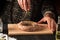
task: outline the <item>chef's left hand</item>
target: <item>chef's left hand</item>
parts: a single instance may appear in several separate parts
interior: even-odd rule
[[[53,31],[57,30],[56,29],[56,23],[54,19],[48,16],[44,16],[40,21],[38,21],[39,24],[43,22],[47,22],[48,26],[49,29]]]

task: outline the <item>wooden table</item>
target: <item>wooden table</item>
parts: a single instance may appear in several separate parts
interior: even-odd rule
[[[8,35],[36,35],[40,34],[38,35],[45,34],[53,34],[53,33],[47,26],[47,24],[39,24],[45,26],[47,28],[41,31],[31,32],[22,31],[18,28],[16,24],[8,24]],[[13,25],[13,26],[12,27],[12,25]]]

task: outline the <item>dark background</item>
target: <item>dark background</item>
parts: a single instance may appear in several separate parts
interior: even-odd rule
[[[60,0],[55,0],[55,5],[58,13],[60,16]]]
[[[2,15],[1,11],[2,13],[4,6],[7,2],[12,2],[12,0],[0,0],[0,15]],[[55,2],[54,1],[56,8],[56,9],[59,15],[60,15],[60,0],[54,0]]]

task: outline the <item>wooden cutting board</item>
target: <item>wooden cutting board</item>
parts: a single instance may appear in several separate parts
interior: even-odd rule
[[[53,34],[53,32],[48,28],[47,24],[39,24],[47,28],[44,29],[44,30],[32,32],[21,31],[17,26],[16,24],[8,24],[8,35],[36,35],[47,34]],[[12,27],[12,25],[13,25],[13,26]]]

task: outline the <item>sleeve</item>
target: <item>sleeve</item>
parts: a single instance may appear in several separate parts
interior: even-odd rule
[[[41,12],[43,16],[47,15],[47,14],[51,15],[49,16],[54,19],[54,21],[55,19],[57,23],[58,14],[57,16],[57,13],[56,8],[53,0],[44,0],[42,4],[42,11]]]

